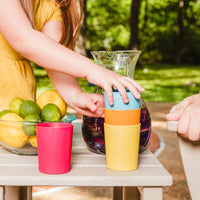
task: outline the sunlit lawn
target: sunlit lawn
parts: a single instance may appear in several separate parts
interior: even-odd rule
[[[155,65],[151,66],[145,65],[142,70],[138,67],[136,67],[135,75],[135,79],[147,90],[142,94],[143,98],[146,102],[169,102],[176,103],[180,101],[185,97],[199,92],[200,88],[200,66],[182,66],[160,65]],[[34,70],[36,77],[38,90],[37,88],[37,95],[44,91],[48,89],[52,89],[54,88],[46,73],[43,69],[39,68]],[[87,81],[83,79],[79,79],[79,83],[85,92],[94,92],[94,86],[89,86]]]
[[[135,74],[135,78],[147,91],[142,95],[146,101],[153,102],[170,102],[177,103],[185,97],[199,92],[200,88],[200,66],[174,66],[164,65],[160,66],[158,65],[156,66],[148,66],[143,70],[136,70]]]

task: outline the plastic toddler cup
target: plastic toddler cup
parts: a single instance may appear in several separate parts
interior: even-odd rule
[[[132,93],[128,90],[126,90],[128,97],[129,101],[128,103],[124,103],[122,98],[121,95],[118,90],[114,89],[113,92],[113,105],[110,105],[108,101],[106,93],[104,91],[105,107],[106,109],[121,110],[131,110],[138,109],[140,108],[140,104],[138,99],[136,99]]]
[[[139,150],[140,130],[141,125],[123,126],[109,125],[104,123],[104,127],[106,154],[106,158],[107,168],[112,170],[121,171],[127,171],[136,170],[138,167]]]
[[[106,124],[115,125],[136,125],[140,123],[140,119],[141,109],[129,110],[116,110],[108,109],[104,108],[104,116],[105,122]]]
[[[71,167],[71,151],[72,145],[73,125],[71,124],[59,122],[53,122],[51,123],[40,123],[36,125],[37,140],[38,146],[38,153],[39,171],[43,173],[50,174],[61,174],[69,172]]]

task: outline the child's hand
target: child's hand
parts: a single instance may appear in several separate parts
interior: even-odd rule
[[[75,97],[76,98],[73,98],[74,96],[70,99],[70,101],[69,105],[74,108],[77,112],[83,115],[85,115],[95,117],[104,117],[104,96],[99,94],[91,93],[87,93],[81,92],[83,93],[77,93]]]
[[[90,71],[89,75],[87,77],[88,81],[103,88],[104,88],[105,91],[107,95],[109,104],[112,105],[113,105],[113,101],[112,90],[114,88],[118,89],[118,90],[122,97],[125,103],[128,103],[128,97],[126,93],[126,89],[129,89],[134,96],[138,99],[141,97],[139,91],[142,92],[144,92],[145,91],[143,87],[138,84],[137,82],[130,78],[123,76],[120,75],[114,72],[99,66],[100,67],[94,68],[93,72]]]

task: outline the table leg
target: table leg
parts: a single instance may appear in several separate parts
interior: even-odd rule
[[[20,189],[20,200],[32,200],[32,186],[21,186]]]
[[[140,187],[140,190],[142,198],[140,199],[145,200],[163,200],[163,188],[161,187]]]
[[[30,186],[5,186],[5,191],[3,200],[32,200],[32,187]],[[0,189],[0,191],[0,200],[1,200],[1,197],[2,193]],[[1,186],[0,188],[1,190]]]
[[[0,186],[0,200],[4,200],[4,187],[2,186]]]
[[[123,187],[123,200],[140,200],[140,193],[137,187]]]
[[[18,186],[5,186],[4,200],[19,200],[20,198],[20,187]]]
[[[113,194],[112,199],[115,200],[124,200],[122,199],[123,197],[123,188],[121,187],[113,187]]]

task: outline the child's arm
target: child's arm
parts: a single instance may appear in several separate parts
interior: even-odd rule
[[[76,78],[73,77],[59,72],[56,72],[48,70],[48,74],[54,85],[56,89],[62,97],[67,103],[70,106],[75,109],[78,113],[89,116],[98,117],[102,117],[104,112],[104,99],[103,95],[96,94],[92,93],[84,93],[80,87]]]
[[[72,76],[62,73],[46,69],[48,75],[56,89],[67,103],[67,104],[73,108],[79,113],[84,115],[96,117],[103,116],[104,110],[104,99],[102,95],[95,94],[89,93],[84,93],[81,88],[76,78]],[[62,22],[58,21],[48,21],[43,27],[41,31],[46,35],[58,42],[61,40],[63,32],[62,29]]]
[[[119,91],[123,98],[124,102],[128,102],[128,98],[126,93],[125,88],[129,89],[137,98],[141,98],[138,90],[143,92],[144,90],[138,83],[133,80],[115,73],[102,67],[97,65],[85,57],[82,56],[59,44],[55,41],[49,37],[42,33],[33,29],[19,1],[17,0],[8,0],[6,1],[0,1],[0,17],[1,21],[0,26],[0,31],[12,47],[23,56],[31,60],[37,64],[46,68],[52,70],[64,73],[71,75],[75,77],[79,77],[86,78],[88,81],[105,89],[110,104],[114,103],[113,102],[112,93],[112,87],[116,87]]]

